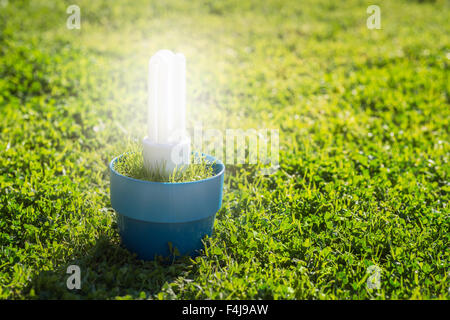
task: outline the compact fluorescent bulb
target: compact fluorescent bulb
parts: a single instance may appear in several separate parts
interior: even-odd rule
[[[190,140],[186,133],[185,121],[186,115],[186,63],[184,55],[180,53],[175,54],[169,50],[161,50],[151,57],[149,64],[148,99],[148,135],[143,139],[144,155],[144,164],[148,170],[157,170],[164,171],[166,176],[170,175],[176,167],[189,164],[190,152]]]

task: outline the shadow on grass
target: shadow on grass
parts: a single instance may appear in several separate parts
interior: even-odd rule
[[[53,270],[40,272],[30,283],[25,292],[28,297],[34,299],[110,299],[119,298],[140,299],[157,298],[157,294],[161,291],[165,283],[169,283],[181,276],[185,276],[192,271],[190,257],[178,257],[175,261],[161,258],[154,261],[146,261],[140,260],[124,248],[114,239],[102,236],[87,253],[76,254],[77,258],[64,264]],[[79,265],[81,272],[81,288],[71,290],[67,289],[67,280],[71,274],[66,273],[68,265]]]

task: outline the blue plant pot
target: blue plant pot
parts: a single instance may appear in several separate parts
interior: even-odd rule
[[[167,257],[171,255],[171,248],[177,248],[180,254],[194,256],[203,248],[202,240],[206,235],[211,236],[216,213],[221,208],[223,189],[223,181],[225,166],[221,161],[206,154],[206,160],[213,164],[214,176],[206,179],[191,182],[177,183],[152,182],[131,178],[118,173],[114,168],[115,163],[122,155],[112,160],[110,164],[110,194],[112,207],[117,212],[119,231],[123,245],[130,251],[136,253],[139,259],[151,260],[158,256]]]

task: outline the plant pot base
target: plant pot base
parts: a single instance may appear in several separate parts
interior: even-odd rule
[[[184,256],[188,255],[192,257],[196,256],[203,247],[202,239],[206,236],[211,236],[213,228],[215,215],[196,221],[180,223],[155,223],[132,219],[118,213],[117,217],[120,235],[122,240],[122,244],[131,252],[136,253],[139,259],[148,260],[152,260],[157,256],[167,257],[172,255],[169,243],[170,241],[172,248],[178,248],[177,254]]]

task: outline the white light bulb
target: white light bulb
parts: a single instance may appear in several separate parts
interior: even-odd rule
[[[184,55],[180,53],[175,54],[168,50],[160,50],[150,59],[149,68],[149,86],[148,115],[149,119],[148,124],[148,136],[156,142],[163,143],[167,143],[174,138],[172,134],[180,137],[184,135],[186,128],[185,124],[186,112],[186,63]]]
[[[160,50],[151,58],[149,64],[148,99],[148,135],[144,140],[144,159],[148,167],[153,166],[157,163],[166,162],[167,166],[167,170],[173,170],[175,165],[185,164],[189,164],[190,146],[190,139],[186,135],[186,61],[184,55],[180,53],[175,54],[169,50]]]

